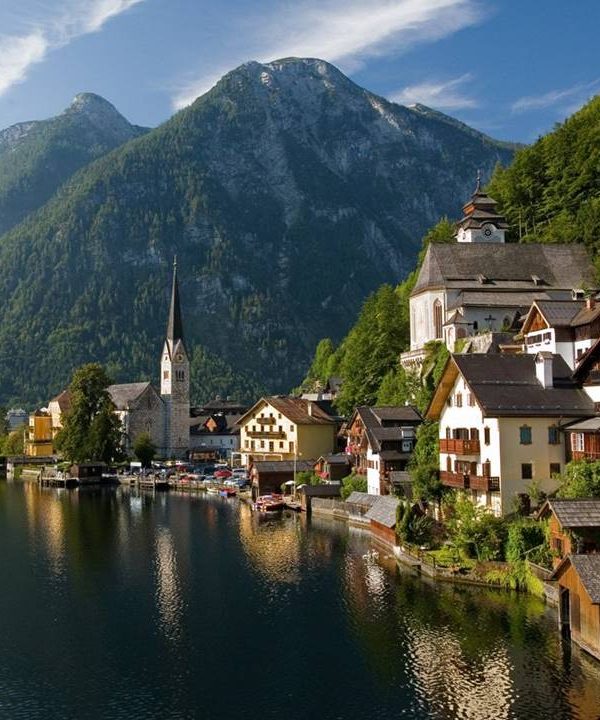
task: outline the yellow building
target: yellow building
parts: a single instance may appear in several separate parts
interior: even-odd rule
[[[53,455],[53,436],[52,417],[49,412],[38,410],[30,415],[29,420],[29,424],[25,432],[25,455],[32,457],[45,457]]]
[[[304,399],[279,396],[262,397],[238,422],[240,429],[240,450],[243,465],[248,466],[255,460],[274,460],[315,459],[335,451],[336,429],[336,421],[315,402]]]

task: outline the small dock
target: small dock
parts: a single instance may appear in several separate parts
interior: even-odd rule
[[[54,487],[71,488],[76,487],[80,484],[78,479],[59,472],[49,473],[45,473],[41,472],[38,481],[40,487]]]
[[[158,490],[167,490],[171,487],[169,481],[165,478],[153,476],[142,476],[136,479],[136,484],[139,488],[143,489]]]

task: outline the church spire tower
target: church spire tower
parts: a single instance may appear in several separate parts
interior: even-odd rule
[[[467,243],[505,243],[505,235],[508,225],[505,219],[497,210],[497,202],[481,189],[481,174],[478,170],[475,190],[470,199],[463,207],[463,217],[457,225],[456,238],[458,242]]]
[[[174,257],[171,298],[167,326],[167,331],[161,358],[161,395],[165,404],[165,454],[169,457],[181,458],[185,456],[189,448],[190,386],[190,374],[189,361],[184,342],[183,324],[177,275],[177,261]]]

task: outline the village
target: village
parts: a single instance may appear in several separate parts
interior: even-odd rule
[[[160,358],[160,388],[149,381],[112,385],[107,388],[121,431],[123,450],[131,461],[141,435],[153,450],[144,462],[121,463],[116,472],[94,460],[57,470],[60,457],[54,442],[71,410],[71,390],[67,388],[29,416],[19,409],[8,413],[13,428],[25,420],[23,455],[7,458],[9,472],[23,472],[41,483],[71,485],[112,482],[158,490],[173,487],[239,497],[259,512],[274,514],[286,508],[344,521],[369,531],[378,546],[417,571],[443,581],[501,585],[540,594],[557,607],[560,626],[581,647],[600,660],[600,498],[577,494],[577,483],[565,493],[565,477],[586,474],[585,466],[600,459],[600,299],[597,303],[593,265],[582,245],[542,245],[505,243],[507,224],[479,183],[464,207],[454,243],[429,245],[410,299],[411,348],[399,359],[408,372],[419,374],[432,342],[450,351],[425,413],[410,404],[398,406],[358,406],[350,416],[340,416],[334,408],[342,381],[334,376],[310,394],[261,397],[251,406],[220,396],[198,408],[190,406],[190,371],[175,261],[166,335]],[[418,444],[436,458],[432,492],[424,493],[414,479],[419,472]]]

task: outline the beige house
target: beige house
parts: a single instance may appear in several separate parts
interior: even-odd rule
[[[510,513],[518,496],[526,493],[533,482],[546,492],[555,491],[557,483],[554,476],[562,471],[567,460],[564,437],[560,428],[568,418],[581,418],[594,416],[594,403],[572,378],[570,369],[561,356],[548,353],[515,355],[452,355],[449,359],[426,414],[427,419],[439,421],[440,463],[440,477],[444,485],[469,492],[476,504],[488,507],[498,516]]]
[[[278,460],[314,460],[335,450],[337,426],[335,420],[316,402],[304,399],[281,396],[262,397],[238,422],[240,429],[240,451],[243,466],[250,466],[255,461]]]

